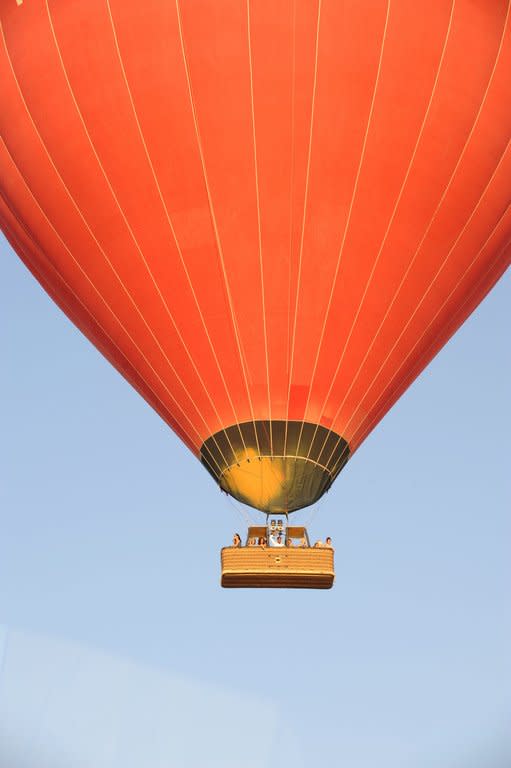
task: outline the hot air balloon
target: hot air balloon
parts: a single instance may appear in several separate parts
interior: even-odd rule
[[[9,242],[50,296],[183,440],[225,492],[278,520],[320,499],[373,428],[484,297],[508,266],[511,250],[511,52],[510,3],[505,0],[443,0],[433,4],[391,0],[200,0],[0,0],[0,222]]]

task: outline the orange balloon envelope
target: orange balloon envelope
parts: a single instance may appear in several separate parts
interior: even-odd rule
[[[50,296],[186,443],[227,493],[265,512],[289,512],[317,501],[371,430],[493,286],[509,262],[511,250],[511,56],[510,3],[504,0],[416,3],[405,0],[165,0],[0,0],[0,223],[11,244]]]

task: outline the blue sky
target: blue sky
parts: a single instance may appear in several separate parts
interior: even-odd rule
[[[51,302],[3,241],[0,262],[2,438],[0,448],[0,764],[21,767],[112,768],[180,766],[306,767],[324,764],[354,768],[503,768],[511,764],[511,484],[509,479],[511,278],[507,275],[360,448],[312,519],[311,535],[332,535],[336,549],[337,582],[332,592],[227,591],[219,588],[219,551],[244,520],[190,453]]]

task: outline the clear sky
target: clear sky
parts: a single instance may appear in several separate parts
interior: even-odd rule
[[[0,765],[12,768],[210,768],[312,768],[323,765],[358,768],[509,768],[511,761],[511,488],[510,478],[511,278],[508,274],[376,429],[343,472],[311,521],[312,537],[332,535],[336,549],[337,582],[331,592],[222,590],[219,586],[219,550],[244,523],[238,506],[221,495],[202,466],[53,304],[4,242],[0,244],[1,359],[0,634]]]

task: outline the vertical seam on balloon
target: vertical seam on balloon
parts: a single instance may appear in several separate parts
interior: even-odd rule
[[[464,146],[442,196],[422,238],[412,258],[393,298],[370,346],[368,353],[369,353],[375,342],[380,332],[387,317],[390,312],[413,265],[425,239],[452,183],[455,175],[464,155],[477,124],[490,87],[500,54],[502,49],[506,24],[509,13],[509,5],[497,55],[483,98]],[[359,374],[366,358],[365,357],[352,383],[352,385]]]
[[[335,290],[343,252],[348,230],[350,225],[351,217],[355,199],[358,189],[358,185],[364,160],[368,137],[371,124],[382,65],[386,39],[390,9],[390,0],[388,0],[385,21],[383,29],[378,63],[373,90],[363,142],[353,189],[336,265],[328,304],[314,368],[315,372],[319,358],[319,352],[323,339],[328,315]],[[304,417],[301,425],[299,443],[306,417],[306,413],[309,406],[312,386],[311,382],[305,408]],[[318,419],[309,447],[309,454],[317,433],[317,429],[320,419]],[[333,421],[331,427],[326,435],[324,444],[326,444],[332,431]]]
[[[382,329],[409,274],[426,236],[430,228],[434,218],[442,202],[440,202],[433,216],[430,220],[428,227],[419,244],[403,276],[381,321],[361,363],[354,377],[341,405],[343,405],[357,380],[368,357]],[[474,129],[488,90],[489,84],[493,75],[492,72],[487,88],[471,130],[467,138],[463,149],[455,169],[457,168],[472,134]],[[443,200],[452,180],[452,175],[441,199]],[[501,44],[499,50],[502,46],[503,37],[501,37]]]
[[[340,464],[349,444],[353,442],[357,434],[364,428],[363,436],[358,443],[358,447],[362,443],[389,408],[389,400],[384,400],[388,390],[383,392],[371,408],[375,407],[381,400],[385,401],[367,425],[364,415],[334,466],[332,472],[337,475],[341,468]],[[422,335],[393,376],[389,384],[394,380],[418,344],[426,334],[472,267],[494,234],[507,211],[503,215],[486,241],[440,308],[430,322]],[[465,307],[473,298],[479,287],[498,262],[502,255],[511,244],[511,239],[498,253],[497,257],[492,261],[490,266],[474,286],[465,300],[451,317],[451,327],[454,320],[462,313]],[[442,335],[442,329],[434,338],[415,364],[411,372],[405,380],[404,386],[401,391],[401,395],[418,376],[423,368],[422,362],[430,354],[432,349]],[[449,337],[455,333],[456,326]],[[394,399],[396,403],[400,395]]]
[[[108,340],[126,362],[127,367],[136,372],[131,362],[109,333],[93,315],[71,286],[52,262],[47,260],[49,267],[91,319],[92,323]],[[154,402],[150,402],[143,391],[139,387],[135,387],[169,426],[174,429],[173,424],[185,437],[191,450],[196,451],[195,443],[177,418],[173,417],[167,407],[149,384],[141,376],[141,380],[156,403],[160,404],[161,408],[157,407]],[[38,266],[36,266],[32,257],[11,227],[4,222],[4,230],[11,230],[11,239],[16,241],[18,250],[23,252],[23,261],[30,263],[30,269],[38,273],[37,279],[44,288],[45,279]],[[42,253],[41,259],[46,258],[41,247],[35,240],[33,236],[16,214],[6,200],[5,195],[1,194],[3,202],[27,237],[32,243],[34,248]],[[21,175],[19,169],[14,162],[2,137],[1,141],[19,175]],[[114,316],[121,329],[132,342],[132,340],[126,330],[115,315]],[[122,372],[122,377],[127,378]],[[49,281],[48,286],[52,287]],[[33,200],[38,205],[37,200]]]
[[[472,268],[490,240],[494,235],[501,221],[510,210],[509,206],[499,220],[483,246],[467,268],[462,277],[454,287],[447,298],[428,325],[421,337],[415,344],[390,381],[389,385],[394,380],[404,366],[416,347],[424,337],[446,305]],[[466,305],[472,301],[480,286],[485,280],[511,245],[511,239],[500,249],[497,255],[483,275],[477,282],[464,301],[453,314],[450,319],[450,325],[454,327],[451,337],[457,328],[455,319],[462,315]],[[422,369],[422,361],[428,356],[442,334],[442,329],[434,338],[418,359],[412,373],[406,379],[405,389],[413,382]],[[370,422],[365,428],[363,441],[388,407],[388,402],[385,402]],[[364,425],[364,417],[353,434],[352,441]],[[371,407],[372,409],[380,400],[385,399],[385,391]]]
[[[414,148],[411,155],[407,169],[392,212],[367,281],[357,310],[330,385],[324,400],[318,422],[320,422],[336,381],[341,371],[344,357],[357,324],[358,319],[383,251],[405,188],[424,132],[436,91],[450,35],[455,5],[455,0],[453,0],[445,37],[435,76],[434,82]],[[349,394],[377,336],[375,336],[369,349],[343,400],[339,410],[341,409]]]
[[[481,113],[488,94],[502,49],[506,25],[508,19],[510,6],[509,3],[501,39],[492,71],[489,79],[480,105],[472,126],[448,183],[421,239],[409,264],[392,299],[361,364],[343,401],[344,403],[353,385],[358,377],[367,358],[382,329],[387,318],[390,313],[413,266],[430,229],[437,215],[451,185],[477,125]]]
[[[305,184],[304,195],[304,202],[299,250],[298,270],[294,314],[290,365],[288,387],[288,393],[286,417],[286,421],[289,421],[289,413],[294,362],[296,338],[296,333],[302,266],[305,226],[307,210],[308,196],[312,150],[312,144],[317,81],[319,50],[319,41],[321,14],[321,6],[322,0],[318,0],[318,11],[316,27],[313,84],[311,102],[311,112]],[[299,439],[294,453],[298,455],[300,439]],[[285,447],[287,451],[287,445]]]
[[[294,219],[293,212],[293,199],[295,167],[295,152],[294,148],[295,140],[295,118],[296,78],[296,0],[293,0],[292,33],[292,65],[291,88],[291,119],[290,178],[289,232],[288,288],[287,311],[287,316],[286,365],[286,374],[290,377],[290,353],[291,331],[291,289],[292,277],[291,272],[292,268],[293,224]],[[284,454],[287,450],[288,420],[286,417],[284,432]]]
[[[410,324],[425,300],[436,281],[439,275],[443,270],[449,259],[476,213],[486,193],[505,158],[511,143],[510,139],[498,162],[478,201],[463,228],[458,235],[433,277],[427,289],[418,303],[404,327],[369,385],[364,396],[353,413],[346,426],[349,425],[361,406],[395,349],[406,332]],[[338,440],[330,456],[330,460],[340,440]],[[486,245],[489,238],[478,252],[477,257]],[[335,419],[339,417],[340,409],[335,414]],[[412,348],[415,349],[416,345]],[[394,376],[391,381],[396,377]]]
[[[4,139],[0,136],[3,146],[25,187],[47,223],[68,254],[79,270],[108,310],[126,336],[159,381],[162,386],[195,433],[200,442],[201,436],[157,372],[149,361],[97,287],[74,256],[71,250],[57,230],[42,207],[20,169]],[[125,354],[111,338],[108,333],[99,322],[95,320],[98,326],[112,342],[125,359],[129,361]],[[53,263],[49,261],[52,269],[57,272],[62,280],[76,297],[75,293]],[[174,419],[183,433],[187,435],[190,442],[194,444],[187,431],[178,420]],[[141,377],[148,389],[153,393],[156,399],[160,400],[150,385],[142,375]],[[83,307],[83,302],[78,298]],[[92,316],[87,308],[88,313]]]
[[[395,295],[394,296],[388,311],[390,311],[417,257],[448,192],[474,133],[476,128],[489,92],[503,47],[504,38],[511,7],[511,3],[508,3],[507,10],[502,33],[494,64],[484,93],[473,123],[462,150],[445,189],[441,196],[437,206],[410,262]],[[357,407],[359,408],[373,384],[374,379]],[[338,409],[334,418],[333,422],[334,424],[341,409]],[[378,335],[382,327],[380,327],[375,335]]]
[[[168,408],[152,387],[139,372],[141,386],[131,384],[172,430],[183,438],[188,447],[195,454],[196,446],[194,441],[186,430],[176,417],[171,414]],[[133,370],[137,374],[133,364],[108,332],[91,312],[52,262],[48,260],[47,264],[52,271],[66,288],[90,319],[93,326],[101,332],[117,351],[126,364],[124,372],[121,365],[114,364],[114,366],[125,379],[127,379],[127,369]],[[20,241],[17,235],[13,233],[12,238],[17,242],[17,246],[23,254],[23,259],[38,275],[37,280],[44,286],[45,280],[38,266],[36,266],[32,257]],[[3,200],[25,234],[31,241],[36,250],[41,251],[43,261],[45,256],[41,247],[37,244],[32,235],[14,213],[2,195]],[[209,461],[203,457],[210,468],[212,473],[217,474]],[[129,336],[120,322],[119,327]],[[222,468],[217,463],[218,471]],[[47,286],[52,287],[49,281]]]
[[[273,435],[271,401],[270,373],[269,368],[268,341],[266,317],[264,270],[262,248],[261,217],[259,187],[257,149],[254,97],[251,33],[250,0],[247,0],[247,28],[248,52],[250,79],[250,87],[253,141],[255,185],[258,231],[258,243],[261,286],[264,344],[265,350],[265,360],[267,379],[267,390],[270,432],[270,453],[273,454]]]
[[[483,245],[467,267],[462,275],[433,317],[419,339],[418,339],[388,383],[390,385],[395,379],[417,347],[428,332],[455,293],[459,288],[468,273],[472,269],[503,221],[511,209],[508,205]],[[479,287],[498,263],[511,244],[511,238],[498,252],[497,256],[492,260],[488,268],[472,288],[460,307],[450,316],[449,323],[450,328],[455,325],[455,320],[463,311],[466,305],[472,300]],[[421,371],[421,362],[430,352],[445,329],[441,329],[416,361],[414,367],[414,373],[407,377],[406,381],[411,382],[416,376],[415,372],[418,367]],[[370,407],[373,408],[381,400],[385,398],[385,392],[383,392],[376,402]],[[353,438],[364,424],[364,417],[353,434]],[[387,405],[383,404],[383,409],[378,410],[378,416]]]
[[[88,141],[104,179],[138,253],[179,339],[206,395],[220,424],[221,420],[209,392],[193,358],[181,334],[174,318],[151,270],[140,245],[119,201],[93,142],[78,103],[65,66],[53,23],[48,1],[46,0],[46,8],[50,27],[61,67],[70,95]],[[205,425],[207,432],[212,430],[200,412],[197,405],[191,400]],[[144,320],[146,326],[160,348],[164,356],[170,364],[169,360],[157,340],[155,335]],[[176,247],[180,253],[179,246],[172,227],[171,228]],[[124,70],[121,62],[121,68],[124,75]],[[183,382],[179,379],[186,392]],[[109,4],[107,0],[108,9]]]
[[[107,7],[117,54],[131,106],[140,138],[151,172],[172,236],[178,255],[195,303],[201,322],[223,384],[235,421],[238,422],[237,414],[224,377],[211,336],[209,332],[187,267],[182,252],[157,176],[142,129],[124,65],[109,0],[106,0]],[[218,420],[219,424],[223,424],[213,399],[210,395],[205,383],[199,373],[195,362],[184,341],[178,331],[180,338]],[[225,435],[232,453],[236,455],[233,447],[225,428],[221,429]],[[157,287],[158,292],[167,312],[170,317],[170,310],[159,289]],[[172,318],[173,323],[177,331],[177,326]]]
[[[24,185],[40,212],[55,235],[87,281],[91,286],[127,337],[155,375],[187,420],[199,439],[199,434],[152,366],[146,358],[136,343],[101,293],[73,255],[71,251],[52,223],[40,204],[21,171],[2,136],[0,138],[6,152]],[[62,281],[79,301],[91,317],[93,316],[63,277],[53,262],[46,257],[50,266],[59,276]],[[32,236],[13,211],[2,194],[3,201],[27,236],[31,239],[35,246],[42,252],[42,248],[36,244]],[[93,318],[94,321],[105,335],[110,338],[113,344],[129,363],[129,360],[99,321]],[[159,400],[147,381],[141,377],[148,388],[155,396]],[[189,437],[186,431],[176,418],[175,420],[181,430]],[[193,445],[193,440],[189,439]]]
[[[45,144],[28,107],[15,72],[12,61],[9,54],[2,24],[0,22],[0,28],[6,54],[10,65],[11,71],[19,93],[21,100],[38,139],[49,161],[80,218],[83,222],[87,230],[115,276],[123,290],[137,312],[150,333],[180,385],[201,419],[204,422],[206,429],[209,429],[207,423],[166,355],[157,339],[145,320],[138,306],[126,287],[103,248],[97,239],[76,202],[70,192],[55,164]]]
[[[147,392],[140,387],[135,387],[141,395],[170,427],[175,431],[179,430],[185,437],[191,449],[195,450],[194,442],[178,420],[172,416],[162,400],[139,373],[141,383],[147,388]],[[102,324],[93,316],[89,309],[75,292],[72,287],[53,263],[48,261],[49,268],[89,317],[92,325],[100,331],[118,352],[120,357],[124,359],[127,369],[131,369],[136,373],[131,362]],[[15,233],[11,231],[11,237],[17,244],[17,249],[23,253],[23,259],[38,276],[37,278],[42,285],[47,282],[33,258]],[[6,200],[4,195],[1,195],[4,203],[15,219],[27,238],[32,242],[34,249],[41,252],[41,259],[46,259],[45,254],[40,246],[18,217]],[[119,371],[123,377],[128,378],[123,371]],[[8,225],[3,224],[7,229],[12,230]],[[47,286],[52,287],[49,281]],[[15,167],[19,174],[19,169]],[[209,465],[213,472],[213,468]]]
[[[224,280],[238,352],[254,429],[258,453],[260,453],[259,442],[253,406],[242,349],[240,336],[235,315],[232,297],[229,283],[215,214],[212,199],[206,167],[195,104],[193,97],[190,75],[186,55],[179,0],[175,0],[178,25],[184,68],[186,77],[190,103],[204,179],[212,223],[216,241],[219,258]],[[247,451],[241,428],[240,433],[245,452]]]
[[[509,209],[509,205],[506,210],[502,215],[496,225],[487,239],[461,278],[451,291],[449,295],[428,325],[426,329],[418,341],[414,345],[406,357],[392,377],[387,383],[386,387],[387,393],[389,387],[406,363],[408,359],[436,319],[438,315],[442,310],[447,302],[458,287],[468,271],[484,249],[498,227],[501,221]],[[396,342],[383,363],[380,367],[377,373],[371,382],[364,396],[353,413],[346,425],[346,429],[347,429],[360,409],[362,404],[374,385],[374,384],[400,339],[408,326],[409,322],[400,337]],[[377,399],[380,400],[385,397],[385,392]],[[373,404],[370,408],[374,408]]]

